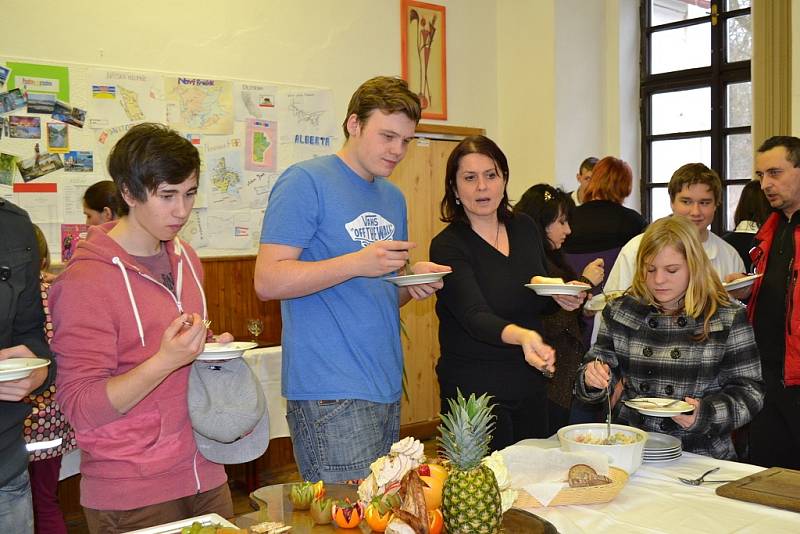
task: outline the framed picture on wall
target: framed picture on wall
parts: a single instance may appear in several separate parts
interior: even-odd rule
[[[411,0],[401,0],[401,30],[402,76],[409,84],[410,89],[419,95],[422,107],[422,118],[447,120],[446,48],[446,31],[445,6],[438,5]]]

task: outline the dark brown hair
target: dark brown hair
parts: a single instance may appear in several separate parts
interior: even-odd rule
[[[786,149],[787,153],[787,160],[791,162],[794,167],[800,167],[800,138],[791,136],[773,136],[764,141],[758,149],[757,153],[763,153],[777,147],[782,147]]]
[[[440,205],[440,219],[444,222],[452,222],[459,221],[469,224],[469,220],[462,205],[456,202],[456,185],[457,173],[461,159],[468,154],[482,154],[493,160],[499,174],[504,178],[504,190],[503,197],[497,210],[498,220],[504,223],[510,221],[513,217],[507,191],[507,186],[510,174],[506,156],[494,141],[482,135],[466,137],[454,149],[447,160],[445,180],[445,193]]]
[[[142,123],[133,127],[116,143],[108,158],[108,170],[118,189],[121,196],[124,192],[140,202],[146,202],[148,192],[154,194],[162,183],[179,184],[194,175],[199,175],[200,161],[198,151],[191,142],[172,129],[158,123]],[[120,215],[127,215],[129,211],[127,203],[123,201],[119,206]]]
[[[84,192],[83,201],[88,208],[98,212],[103,212],[104,208],[109,207],[113,219],[119,215],[120,209],[120,205],[124,203],[114,182],[110,180],[103,180],[92,185]]]
[[[385,76],[378,76],[364,82],[352,95],[343,124],[344,138],[349,139],[350,134],[347,127],[348,120],[354,113],[362,125],[366,123],[373,111],[377,109],[387,114],[399,112],[404,114],[415,123],[419,122],[421,115],[421,107],[419,97],[409,90],[406,80]]]
[[[682,191],[684,187],[699,184],[707,185],[714,195],[715,201],[715,205],[720,205],[721,201],[721,180],[717,172],[701,163],[688,163],[678,168],[673,174],[668,184],[668,191],[671,202],[674,202],[678,193]]]
[[[759,227],[765,222],[769,215],[771,210],[770,204],[761,188],[761,182],[757,180],[752,180],[743,187],[734,215],[734,222],[737,226],[741,221],[754,221]]]

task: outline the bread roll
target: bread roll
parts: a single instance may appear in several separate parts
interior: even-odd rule
[[[540,276],[537,275],[532,278],[531,281],[532,284],[559,284],[563,285],[565,281],[561,278],[557,278]]]

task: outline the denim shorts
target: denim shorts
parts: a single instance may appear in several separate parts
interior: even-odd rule
[[[34,528],[31,489],[27,468],[19,475],[13,478],[0,488],[0,533],[12,533],[33,534]]]
[[[369,466],[377,458],[388,453],[392,444],[399,439],[399,402],[384,404],[355,399],[335,400],[287,401],[287,418],[293,443],[295,459],[303,479],[313,481],[321,480],[331,483],[364,478],[369,474]]]

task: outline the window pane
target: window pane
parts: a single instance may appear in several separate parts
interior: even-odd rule
[[[747,8],[751,7],[751,0],[727,0],[727,11],[731,11],[734,10]]]
[[[751,82],[729,84],[727,87],[727,118],[726,122],[728,127],[747,126],[751,125],[752,120],[751,99]]]
[[[727,158],[727,170],[725,180],[737,180],[741,179],[748,180],[753,178],[753,163],[752,159],[753,151],[751,133],[727,136],[726,142]]]
[[[651,73],[654,74],[673,71],[707,66],[711,65],[711,56],[710,23],[701,24],[653,33],[651,37]]]
[[[660,134],[704,130],[709,130],[711,126],[710,115],[711,115],[710,102],[711,93],[709,86],[696,89],[654,94],[651,98],[651,113],[652,119],[651,134]]]
[[[665,183],[669,181],[674,171],[685,163],[698,162],[710,166],[711,138],[707,136],[698,138],[674,140],[654,141],[652,145],[652,166],[651,183]]]
[[[750,15],[739,16],[727,20],[727,61],[732,62],[750,60],[752,53],[752,40],[751,19]]]
[[[745,184],[733,184],[727,186],[727,213],[725,218],[726,222],[725,231],[730,231],[735,230],[734,215],[740,196]]]
[[[651,24],[653,26],[684,20],[707,16],[710,14],[710,10],[693,5],[691,5],[687,2],[677,2],[673,0],[650,0]]]
[[[668,215],[672,214],[671,204],[666,186],[662,188],[653,188],[651,191],[651,222]]]

